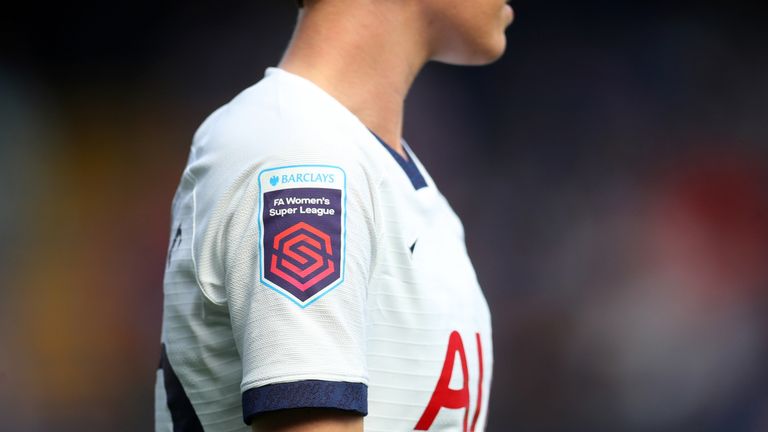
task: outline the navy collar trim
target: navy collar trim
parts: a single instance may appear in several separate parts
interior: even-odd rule
[[[371,131],[374,137],[381,143],[400,166],[408,177],[416,191],[422,188],[427,187],[427,183],[415,162],[413,155],[409,151],[405,145],[404,149],[408,157],[407,159],[397,152],[375,133]]]

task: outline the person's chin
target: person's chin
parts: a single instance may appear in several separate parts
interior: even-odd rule
[[[432,60],[442,63],[453,65],[466,66],[478,66],[487,65],[493,63],[503,56],[507,43],[506,38],[503,34],[501,36],[487,41],[482,44],[477,44],[470,49],[460,52],[456,52],[445,55],[436,56]]]
[[[503,56],[506,51],[507,45],[507,41],[506,37],[502,37],[501,40],[487,59],[487,61],[481,64],[490,64],[495,62],[499,60]]]
[[[500,59],[506,51],[507,43],[507,38],[503,34],[474,51],[474,55],[470,56],[465,63],[467,65],[481,66],[493,63]]]

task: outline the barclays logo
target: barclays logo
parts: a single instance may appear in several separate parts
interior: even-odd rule
[[[335,175],[331,173],[307,172],[302,173],[295,173],[282,175],[279,180],[275,180],[274,186],[277,182],[284,183],[336,183]],[[271,178],[270,181],[274,181]]]
[[[301,183],[308,184],[315,183],[332,184],[336,183],[337,179],[336,175],[333,173],[317,172],[295,172],[295,171],[289,174],[278,174],[272,175],[268,178],[269,184],[273,187],[280,185],[285,185]]]

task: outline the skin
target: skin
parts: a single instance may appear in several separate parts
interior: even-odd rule
[[[406,158],[401,142],[405,98],[417,75],[429,61],[460,65],[482,65],[495,62],[506,50],[505,30],[513,20],[513,10],[501,0],[305,0],[292,39],[278,67],[314,82],[341,103],[395,150]],[[265,414],[255,419],[252,426],[254,431],[269,432],[342,432],[363,430],[363,417],[339,410],[321,409],[292,409]]]
[[[385,140],[392,147],[405,156],[401,143],[403,124],[404,101],[416,77],[427,62],[432,61],[461,65],[484,65],[496,60],[505,52],[506,44],[505,29],[513,20],[512,9],[502,0],[308,0],[300,13],[295,32],[279,67],[312,81],[344,105],[370,129]]]
[[[252,425],[253,431],[266,432],[358,432],[363,430],[363,418],[355,414],[337,410],[321,409],[293,409],[264,414],[255,419]]]

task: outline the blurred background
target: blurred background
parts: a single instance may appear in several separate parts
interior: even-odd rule
[[[763,2],[610,1],[518,0],[506,57],[489,68],[464,68],[430,65],[416,83],[408,102],[405,135],[465,223],[468,246],[494,315],[495,363],[488,429],[492,431],[655,431],[768,432],[767,304],[768,284],[768,6]],[[181,2],[153,1],[4,5],[0,25],[0,431],[150,431],[153,426],[153,382],[158,361],[164,260],[168,242],[170,204],[194,131],[206,115],[261,78],[266,67],[276,64],[290,35],[296,11],[292,1],[231,0]]]

